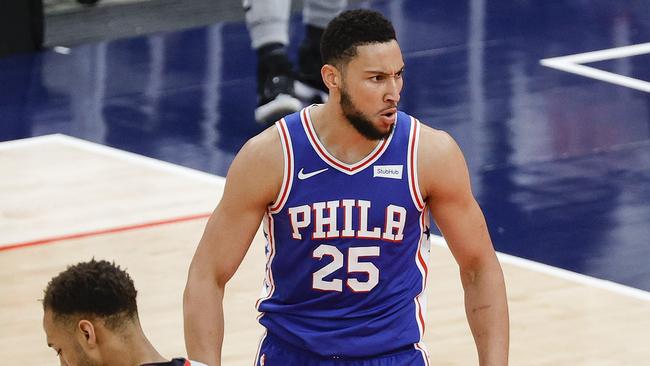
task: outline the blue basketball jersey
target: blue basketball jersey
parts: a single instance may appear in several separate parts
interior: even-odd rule
[[[330,154],[318,139],[310,119],[308,107],[276,123],[284,153],[284,178],[278,197],[268,208],[263,225],[267,243],[267,263],[262,295],[256,304],[260,314],[259,321],[270,333],[299,348],[327,357],[368,357],[411,346],[424,352],[422,343],[426,304],[424,292],[429,251],[428,232],[428,216],[417,182],[417,153],[419,121],[400,111],[391,136],[378,142],[375,149],[361,161],[353,164],[343,163]]]

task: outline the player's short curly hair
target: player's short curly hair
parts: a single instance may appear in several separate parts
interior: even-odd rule
[[[396,36],[394,28],[390,21],[385,18],[381,13],[375,11],[364,9],[356,9],[343,12],[330,22],[325,30],[321,40],[321,53],[323,63],[337,66],[344,64],[357,55],[357,46],[378,43],[384,43],[392,40],[396,40]]]
[[[126,319],[132,319],[137,317],[137,306],[136,299],[137,293],[132,280],[128,273],[113,263],[103,260],[98,261],[94,259],[87,262],[81,262],[71,266],[51,279],[44,291],[43,309],[52,311],[55,317],[70,318],[78,315],[103,318],[108,327],[116,328]]]

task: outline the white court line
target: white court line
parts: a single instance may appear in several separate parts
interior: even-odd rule
[[[496,252],[500,262],[509,264],[541,273],[589,286],[606,290],[630,297],[646,301],[650,301],[650,292],[616,283],[611,281],[604,280],[552,266],[502,253]],[[430,240],[432,244],[447,248],[447,244],[444,238],[440,236],[432,234]]]
[[[225,184],[225,178],[178,165],[95,143],[61,134],[53,134],[10,141],[0,142],[0,156],[6,151],[20,149],[28,149],[37,153],[37,159],[39,150],[51,146],[66,146],[78,150],[82,150],[81,155],[87,153],[93,156],[98,156],[120,161],[129,166],[145,167],[151,169],[178,177],[178,176],[207,184],[218,193],[223,191]],[[15,243],[0,244],[0,251],[58,241],[123,231],[202,218],[208,216],[210,212],[204,212],[199,214],[195,214],[181,217],[165,218],[143,223],[136,223],[110,228],[101,228],[83,232],[67,234]]]
[[[603,81],[650,93],[650,82],[602,70],[581,64],[620,58],[642,55],[650,53],[650,43],[644,43],[633,45],[577,54],[539,60],[541,65],[579,75]]]
[[[39,136],[20,139],[0,142],[0,151],[13,149],[18,148],[31,146],[46,143],[50,143],[58,140],[59,134],[53,134],[49,135]]]
[[[189,177],[212,183],[216,183],[224,186],[225,178],[200,171],[125,151],[61,134],[42,136],[4,142],[0,142],[0,151],[16,147],[33,145],[48,142],[58,142],[122,159],[132,162],[175,173],[180,173]],[[650,301],[650,292],[577,273],[525,259],[498,252],[499,261],[575,282],[589,286],[600,288],[631,297],[643,300]],[[431,244],[447,247],[446,241],[441,236],[431,235]]]
[[[151,167],[160,170],[183,175],[205,182],[218,184],[223,187],[225,183],[225,178],[198,170],[186,167],[160,160],[133,153],[119,149],[61,134],[52,135],[49,141],[56,142],[98,153],[106,156],[110,156],[134,163]]]
[[[650,43],[643,43],[634,45],[620,47],[571,55],[545,59],[548,60],[560,60],[568,62],[581,64],[602,61],[611,59],[635,56],[650,53]]]

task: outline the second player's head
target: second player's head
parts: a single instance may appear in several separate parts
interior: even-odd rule
[[[43,324],[49,346],[57,352],[62,365],[79,366],[103,365],[102,343],[112,339],[128,338],[134,331],[141,331],[138,320],[136,299],[137,293],[132,280],[128,273],[115,264],[102,260],[98,261],[94,260],[82,262],[69,267],[50,280],[44,291],[43,307],[44,311]]]

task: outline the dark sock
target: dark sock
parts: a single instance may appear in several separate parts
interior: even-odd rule
[[[280,43],[269,43],[257,49],[257,55],[258,59],[257,68],[257,79],[258,93],[261,93],[266,78],[270,75],[286,75],[292,78],[294,77],[293,66],[288,58],[286,46]]]
[[[320,43],[324,30],[324,29],[307,24],[306,29],[305,37],[299,48],[299,59],[300,79],[305,83],[313,87],[326,91],[327,90],[321,79],[320,71],[322,64],[320,49]]]
[[[272,53],[280,51],[280,52],[284,52],[286,55],[286,46],[281,43],[270,43],[262,46],[256,50],[257,56],[258,56],[258,60],[260,60],[264,58],[268,55]]]
[[[325,29],[317,27],[311,25],[307,25],[306,28],[305,38],[304,43],[307,43],[310,47],[318,49],[320,55],[320,42]]]

